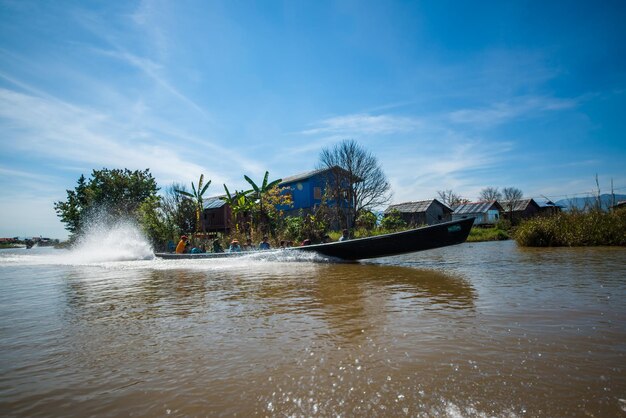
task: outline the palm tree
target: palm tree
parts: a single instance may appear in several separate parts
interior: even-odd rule
[[[260,187],[245,174],[244,177],[248,183],[252,186],[252,189],[245,192],[244,193],[253,197],[254,201],[258,201],[259,205],[259,219],[262,223],[266,221],[267,215],[264,210],[263,205],[263,199],[265,195],[270,190],[279,184],[283,179],[278,179],[268,183],[269,172],[266,170],[263,181]]]
[[[198,183],[197,189],[192,181],[191,184],[193,193],[178,189],[175,189],[175,192],[189,198],[194,202],[196,209],[196,232],[200,232],[200,217],[203,210],[203,196],[206,191],[211,183],[211,179],[203,187],[204,175],[201,173]]]
[[[229,204],[234,218],[237,230],[240,222],[245,232],[247,234],[249,233],[246,223],[249,213],[253,208],[254,202],[247,196],[247,192],[239,191],[235,190],[232,195],[226,185],[224,183],[224,188],[227,195],[219,198]]]

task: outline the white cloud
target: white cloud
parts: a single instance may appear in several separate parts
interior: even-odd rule
[[[301,133],[308,135],[331,134],[354,135],[369,135],[392,134],[396,133],[409,132],[419,128],[422,124],[418,119],[409,117],[389,115],[352,114],[350,115],[333,117],[317,122],[315,127],[306,130]]]
[[[560,99],[556,98],[531,96],[517,98],[506,101],[494,103],[487,107],[456,110],[449,113],[448,118],[452,123],[474,125],[480,128],[502,124],[521,117],[526,117],[538,114],[545,111],[558,111],[573,108],[578,105],[578,100],[574,99]]]
[[[138,129],[113,115],[108,115],[92,109],[72,105],[50,97],[40,97],[0,88],[0,118],[4,119],[5,133],[13,139],[0,144],[5,155],[18,154],[43,157],[65,164],[95,168],[106,166],[111,168],[121,167],[149,168],[160,182],[195,181],[201,172],[213,178],[215,184],[229,180],[228,174],[220,175],[220,173],[231,173],[234,167],[238,171],[243,167],[253,174],[263,173],[260,164],[241,155],[230,148],[219,146],[208,140],[182,131],[177,127],[162,123],[153,130]],[[144,120],[151,120],[147,115]]]

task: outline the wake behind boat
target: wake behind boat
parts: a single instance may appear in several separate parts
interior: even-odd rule
[[[400,232],[350,240],[344,241],[289,248],[281,251],[298,251],[313,252],[325,256],[345,260],[358,260],[390,256],[421,251],[458,244],[465,242],[473,224],[474,218],[465,219],[428,226]],[[156,253],[157,257],[167,259],[185,259],[210,258],[239,257],[257,252],[238,252],[234,253],[202,253],[196,254]]]

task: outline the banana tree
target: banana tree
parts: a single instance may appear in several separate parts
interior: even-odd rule
[[[229,204],[231,209],[232,215],[235,220],[235,225],[238,231],[240,223],[245,233],[249,234],[249,215],[253,210],[254,206],[254,202],[247,196],[246,192],[235,190],[232,195],[226,185],[224,183],[224,188],[227,195],[219,198]]]
[[[211,183],[211,179],[203,186],[204,176],[205,175],[201,174],[198,183],[197,189],[192,181],[191,183],[193,194],[183,190],[174,189],[175,192],[188,198],[192,200],[196,208],[196,233],[200,231],[200,220],[201,214],[203,210],[203,196],[206,191]]]
[[[258,211],[259,215],[259,223],[265,223],[267,216],[267,214],[263,207],[263,203],[264,197],[269,191],[280,183],[283,179],[278,179],[268,183],[269,172],[266,170],[263,181],[260,187],[252,180],[246,175],[244,175],[245,180],[252,186],[252,189],[245,192],[248,195],[252,197],[255,203],[258,202],[259,207]]]

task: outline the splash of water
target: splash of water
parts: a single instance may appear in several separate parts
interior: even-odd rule
[[[106,221],[92,221],[70,251],[73,261],[88,263],[114,261],[145,260],[154,258],[154,252],[149,242],[140,229],[134,222],[127,220],[119,220],[114,222]]]

